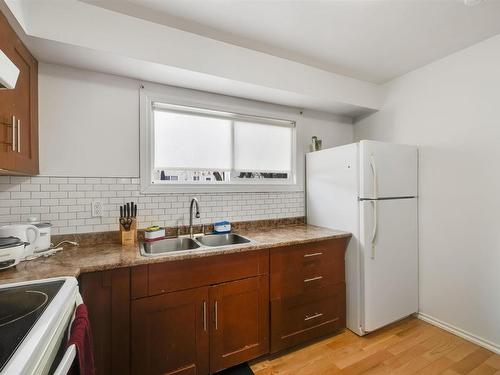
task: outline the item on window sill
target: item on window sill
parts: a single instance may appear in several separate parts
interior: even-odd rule
[[[215,223],[214,224],[214,228],[213,232],[218,234],[229,233],[231,232],[231,223],[228,221],[220,221]]]
[[[318,136],[313,136],[311,139],[311,145],[310,147],[312,152],[321,150],[322,148],[322,140],[317,137]]]
[[[146,228],[144,232],[144,239],[147,241],[152,241],[160,239],[163,239],[165,236],[165,228],[161,228],[158,226],[151,226],[147,228]]]
[[[126,204],[120,207],[120,216],[119,221],[120,225],[121,243],[124,245],[131,245],[135,244],[137,235],[137,222],[136,218],[137,214],[137,205],[133,202],[127,202]]]

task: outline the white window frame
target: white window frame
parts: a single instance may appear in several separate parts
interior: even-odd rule
[[[141,85],[140,96],[140,170],[141,192],[145,194],[166,193],[198,193],[221,192],[267,192],[290,191],[302,191],[302,187],[298,185],[297,166],[297,130],[296,121],[263,116],[259,113],[254,115],[249,113],[251,109],[244,111],[247,113],[242,113],[241,109],[237,109],[227,106],[215,105],[209,101],[205,102],[145,89]],[[284,181],[275,180],[264,183],[259,180],[244,180],[240,183],[236,182],[225,184],[183,184],[179,183],[171,184],[155,184],[152,177],[154,153],[153,103],[163,103],[167,106],[192,107],[193,111],[223,113],[227,116],[233,115],[235,120],[258,120],[268,124],[293,123],[292,131],[291,178]]]

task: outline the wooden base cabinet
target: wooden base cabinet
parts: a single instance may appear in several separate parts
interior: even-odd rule
[[[295,346],[316,338],[330,334],[345,328],[346,311],[345,288],[344,254],[348,239],[331,240],[272,249],[270,254],[271,346],[272,353]]]
[[[210,355],[210,369],[212,373],[222,370],[260,356],[269,351],[269,309],[268,276],[260,276],[217,285],[210,288],[210,303],[212,315]]]
[[[83,299],[88,308],[93,337],[94,355],[96,371],[96,375],[126,375],[130,373],[130,362],[129,358],[130,348],[130,267],[106,271],[82,274],[79,280],[80,290]]]
[[[269,250],[260,250],[241,253],[145,265],[132,268],[131,313],[131,348],[132,374],[150,375],[167,374],[191,374],[204,375],[222,370],[258,357],[269,352]]]
[[[207,374],[209,369],[209,357],[208,286],[184,291],[174,292],[132,301],[131,327],[132,341],[131,349],[132,365],[132,374],[172,374],[181,375]]]
[[[94,336],[94,350],[97,374],[178,375],[208,375],[272,352],[276,352],[340,330],[345,327],[345,292],[344,253],[348,239],[336,239],[305,244],[253,251],[151,264],[80,275],[80,287],[83,298],[88,307]]]
[[[131,327],[131,344],[132,374],[140,374],[199,375],[213,373],[260,356],[268,352],[269,348],[268,326],[269,322],[268,293],[268,277],[264,275],[208,287],[203,287],[138,299],[132,301]]]

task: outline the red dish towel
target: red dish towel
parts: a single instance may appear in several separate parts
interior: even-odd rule
[[[77,358],[77,366],[73,365],[70,373],[82,375],[95,375],[92,337],[90,323],[88,317],[88,311],[85,304],[81,304],[77,306],[75,313],[75,318],[72,324],[70,334],[70,338],[68,342],[68,347],[74,344],[76,346]]]

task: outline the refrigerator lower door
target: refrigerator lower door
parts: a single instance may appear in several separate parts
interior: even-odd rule
[[[418,276],[417,199],[396,199],[369,201],[360,201],[360,217],[361,231],[360,235],[361,261],[363,328],[365,332],[373,331],[418,311]]]

